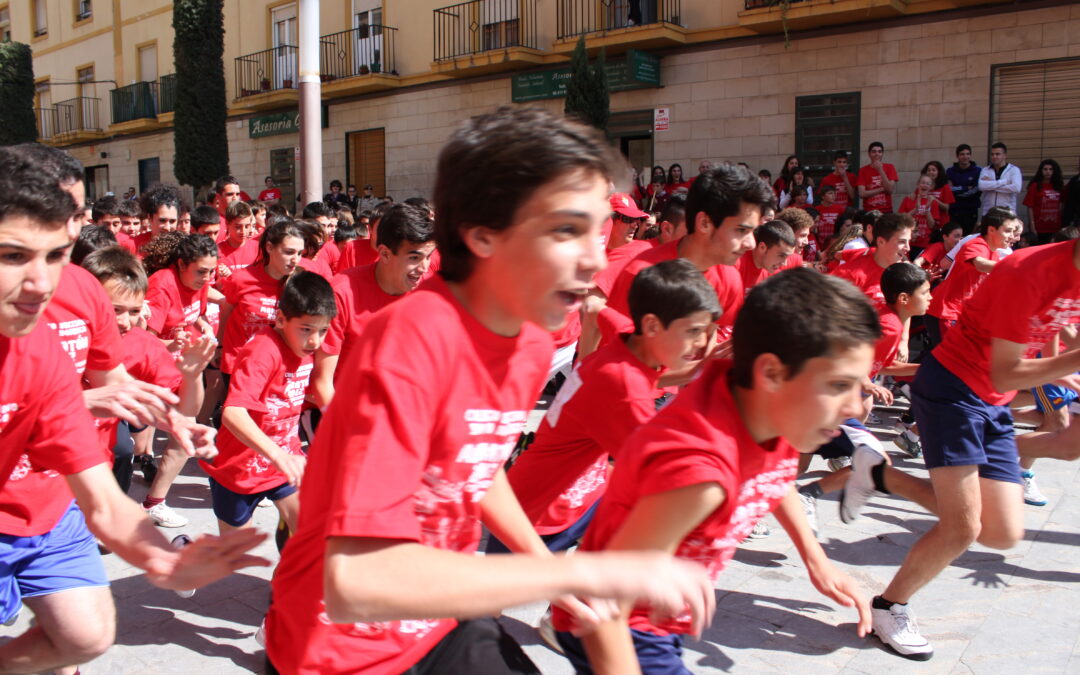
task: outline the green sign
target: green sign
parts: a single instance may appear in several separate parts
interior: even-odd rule
[[[249,138],[258,138],[283,134],[299,133],[300,125],[300,115],[298,110],[293,110],[257,117],[249,118]],[[324,104],[321,108],[321,128],[328,128],[328,106]]]
[[[629,50],[624,61],[606,63],[605,67],[609,90],[613,92],[660,86],[660,57],[636,50]],[[523,102],[564,97],[570,76],[570,68],[558,69],[527,73],[515,76],[512,82],[512,101]]]

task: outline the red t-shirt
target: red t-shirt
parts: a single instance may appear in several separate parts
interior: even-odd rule
[[[923,258],[930,266],[939,266],[941,261],[945,256],[947,252],[942,242],[935,242],[930,244],[918,255]]]
[[[752,288],[762,281],[772,275],[768,270],[757,267],[753,259],[753,251],[748,251],[741,256],[736,264],[736,268],[739,272],[744,290],[744,294],[748,294]]]
[[[338,264],[338,272],[342,272],[353,267],[375,263],[379,257],[378,253],[373,247],[370,239],[355,239],[346,243],[341,251],[341,255]]]
[[[606,251],[607,257],[607,267],[595,275],[593,280],[599,290],[603,292],[605,296],[609,296],[613,286],[619,274],[634,258],[655,246],[658,240],[635,240],[618,248]]]
[[[561,328],[551,332],[551,335],[556,349],[560,349],[570,346],[577,342],[581,334],[580,312],[573,312],[567,316],[566,324]]]
[[[303,456],[299,434],[299,422],[313,365],[312,356],[298,357],[273,328],[265,328],[240,349],[224,406],[245,408],[261,430],[282,449],[296,456]],[[211,463],[199,461],[203,468],[213,479],[229,490],[239,494],[254,494],[279,487],[289,481],[264,456],[244,444],[223,425],[217,437],[218,454]]]
[[[923,248],[929,245],[930,229],[928,218],[928,214],[933,217],[935,224],[935,230],[940,224],[940,212],[936,202],[932,201],[928,198],[921,198],[917,200],[909,196],[904,198],[899,209],[899,213],[911,213],[916,224],[911,241],[912,246]]]
[[[952,190],[951,183],[947,182],[940,188],[934,188],[929,191],[930,196],[940,201],[946,205],[954,204],[956,200]],[[948,207],[943,209],[939,205],[940,218],[936,221],[939,228],[950,221],[950,215]]]
[[[1027,345],[1024,358],[1032,358],[1063,327],[1080,322],[1080,272],[1073,263],[1075,240],[1060,243],[1021,249],[999,262],[964,307],[956,326],[947,332],[942,343],[933,353],[940,363],[969,386],[975,394],[991,405],[1005,405],[1015,396],[1015,391],[997,392],[990,379],[991,344],[994,338]]]
[[[339,355],[338,366],[335,372],[335,383],[344,369],[344,365],[361,335],[364,328],[375,312],[405,296],[396,296],[386,293],[378,284],[375,277],[376,263],[348,269],[335,276],[332,283],[338,313],[331,322],[330,327],[321,348],[327,355]]]
[[[223,282],[222,291],[227,303],[233,307],[222,337],[221,371],[227,374],[233,373],[238,353],[252,337],[263,329],[273,325],[277,317],[279,300],[283,284],[281,280],[275,280],[267,274],[263,265],[257,264],[238,271]]]
[[[140,327],[135,326],[122,335],[123,347],[123,362],[128,373],[136,379],[163,387],[174,392],[178,391],[183,381],[183,377],[177,366],[174,356],[159,339]]]
[[[1022,203],[1032,211],[1032,225],[1037,233],[1054,233],[1061,229],[1062,223],[1062,213],[1061,208],[1063,200],[1061,192],[1054,189],[1051,184],[1047,183],[1038,185],[1031,183]]]
[[[508,478],[525,513],[541,535],[561,532],[575,523],[604,494],[609,456],[615,457],[631,432],[656,414],[656,401],[667,393],[656,386],[662,371],[647,367],[626,346],[627,335],[622,335],[582,360],[566,380],[538,428],[535,440],[508,471]]]
[[[135,254],[141,258],[141,249],[152,240],[153,236],[151,232],[145,232],[140,234],[139,234],[132,238]]]
[[[315,259],[301,258],[298,265],[303,269],[316,273],[325,278],[329,282],[333,281],[334,273],[325,259],[317,255]]]
[[[997,251],[990,248],[986,239],[981,236],[971,238],[961,246],[948,275],[934,290],[933,295],[927,314],[944,320],[954,320],[958,318],[965,304],[989,275],[979,272],[972,263],[978,256],[996,262],[999,257]]]
[[[876,310],[880,313],[887,307],[884,298],[880,285],[881,277],[885,270],[876,261],[872,249],[867,249],[857,256],[837,268],[831,273],[852,283],[867,295],[873,303]]]
[[[234,274],[238,271],[256,263],[260,258],[260,248],[258,239],[250,239],[238,248],[233,246],[227,239],[218,243],[219,253],[218,265],[227,267]],[[219,277],[219,282],[223,281]]]
[[[137,247],[134,239],[123,232],[119,232],[114,235],[117,241],[117,245],[129,251],[134,254],[137,254]]]
[[[580,551],[603,550],[625,521],[634,506],[644,497],[702,483],[717,483],[727,495],[724,503],[702,522],[696,525],[677,547],[675,556],[703,564],[714,580],[733,555],[738,544],[751,532],[756,522],[773,510],[792,487],[797,471],[797,451],[781,437],[759,446],[748,432],[732,396],[728,376],[733,362],[725,360],[714,362],[669,405],[631,435],[620,452],[607,491],[581,544]],[[656,626],[649,620],[649,607],[635,607],[628,621],[631,628],[661,635],[690,632],[689,615]],[[558,630],[570,630],[570,618],[557,607],[553,615]]]
[[[862,208],[866,210],[877,210],[883,213],[888,213],[893,211],[892,195],[884,192],[880,192],[863,200]],[[882,188],[881,172],[869,165],[860,168],[857,186],[861,186],[870,190]],[[894,164],[883,164],[883,169],[887,178],[894,183],[899,180]]]
[[[883,368],[890,366],[893,362],[901,342],[903,325],[898,315],[890,308],[886,307],[885,311],[879,311],[879,320],[883,334],[875,344],[874,360],[869,377],[873,378],[877,376]]]
[[[548,373],[552,355],[550,335],[527,322],[516,337],[497,336],[475,319],[456,299],[439,278],[373,316],[346,365],[350,376],[343,381],[321,424],[310,453],[301,495],[300,523],[284,552],[273,579],[273,601],[266,620],[269,658],[283,673],[399,673],[415,664],[457,625],[452,618],[333,624],[326,615],[323,600],[324,555],[328,537],[389,538],[467,554],[475,553],[480,539],[480,501],[516,443]]]
[[[86,441],[98,437],[93,421],[84,404],[79,379],[53,331],[42,320],[29,335],[19,338],[0,337],[0,442],[0,472],[3,488],[0,492],[0,533],[23,537],[40,535],[52,530],[73,498],[66,484],[59,476],[75,474],[104,462],[102,450],[98,443]]]
[[[835,186],[835,204],[841,206],[841,211],[845,208],[853,204],[855,195],[849,195],[843,179],[833,172],[822,178],[820,182],[822,186],[829,185]],[[857,190],[858,178],[855,174],[849,171],[847,175],[848,180],[853,189]],[[820,213],[821,207],[815,207]]]
[[[258,201],[267,202],[273,200],[279,200],[283,197],[280,189],[276,188],[271,188],[265,189],[259,193]]]
[[[146,326],[164,340],[172,340],[177,333],[190,327],[206,312],[209,284],[204,284],[199,291],[190,290],[180,282],[178,273],[173,267],[155,272],[149,280],[146,302],[151,313]]]
[[[819,205],[814,207],[820,213],[820,218],[818,222],[816,236],[820,246],[823,250],[827,246],[828,240],[832,238],[836,231],[836,223],[839,217],[847,207],[834,202],[832,205],[826,206]]]
[[[333,273],[337,273],[339,270],[341,255],[341,251],[334,241],[328,241],[324,243],[317,257],[325,261]]]

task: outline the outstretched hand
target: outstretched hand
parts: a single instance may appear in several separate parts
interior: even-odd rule
[[[171,555],[165,553],[146,564],[146,574],[149,581],[159,587],[175,590],[188,590],[201,587],[219,580],[242,568],[256,566],[269,566],[271,561],[247,553],[267,539],[268,535],[253,528],[241,528],[219,536],[205,535]]]
[[[816,564],[808,565],[808,569],[811,582],[819,592],[841,605],[845,607],[854,607],[858,610],[859,619],[857,629],[859,637],[864,637],[869,633],[871,626],[871,617],[870,604],[853,579],[838,569],[830,561],[824,560]]]

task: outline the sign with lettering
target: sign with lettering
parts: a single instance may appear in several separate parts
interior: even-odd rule
[[[660,58],[651,54],[637,50],[629,50],[624,61],[606,62],[605,67],[609,91],[613,92],[660,86]],[[516,75],[512,81],[512,101],[522,102],[565,97],[567,84],[570,78],[570,68],[562,68]]]
[[[258,138],[283,134],[299,133],[300,125],[300,115],[297,109],[288,111],[250,118],[249,123],[249,138]],[[321,105],[321,128],[328,128],[328,109],[327,105]]]

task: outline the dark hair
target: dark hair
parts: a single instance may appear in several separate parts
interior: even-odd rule
[[[757,172],[759,173],[757,174],[759,178],[763,176],[771,179],[772,175],[770,171],[767,169],[762,169]]]
[[[80,264],[103,285],[108,281],[113,280],[130,293],[144,294],[147,292],[148,284],[146,272],[136,256],[118,245],[99,249],[88,254]]]
[[[164,184],[156,184],[143,193],[139,199],[139,205],[144,215],[148,218],[157,214],[158,210],[162,207],[172,206],[179,212],[181,200],[179,190],[175,186]]]
[[[761,354],[772,353],[788,368],[788,379],[797,376],[809,359],[827,356],[840,350],[863,344],[873,344],[880,338],[881,332],[878,316],[867,297],[855,286],[844,280],[809,269],[800,267],[783,271],[755,286],[747,296],[735,322],[733,335],[734,363],[731,375],[734,385],[752,389],[754,363]]]
[[[337,315],[334,293],[330,283],[319,274],[298,268],[286,281],[279,300],[279,310],[286,320],[306,316],[321,316],[332,318]]]
[[[321,201],[315,201],[307,204],[303,209],[302,214],[302,218],[307,219],[315,219],[319,217],[332,217],[333,213],[327,204]]]
[[[929,241],[932,243],[943,242],[946,235],[956,229],[962,229],[963,225],[958,221],[948,221],[933,231],[930,235]]]
[[[11,147],[22,154],[36,166],[36,170],[45,175],[45,177],[54,180],[63,187],[86,179],[82,164],[68,152],[57,148],[37,143],[24,143]]]
[[[298,238],[306,242],[303,229],[292,219],[285,216],[273,216],[267,223],[266,227],[259,239],[260,255],[261,264],[267,265],[269,261],[268,247],[275,247],[288,237]]]
[[[802,211],[811,217],[812,220],[815,220],[820,217],[820,213],[817,209],[812,206],[807,206],[802,209],[796,209]]]
[[[219,178],[215,183],[214,189],[217,194],[222,194],[226,186],[230,184],[236,184],[239,188],[239,184],[236,178],[230,175],[226,175]]]
[[[650,174],[650,185],[653,181],[658,169],[661,176],[662,182],[666,184],[667,182],[667,173],[663,166],[658,165],[654,165]]]
[[[823,183],[817,187],[817,190],[819,197],[827,192],[835,192],[836,188],[835,184],[829,183]]]
[[[961,144],[957,146],[954,154],[959,155],[963,150],[967,150],[968,152],[972,152],[971,146],[965,143],[966,144]]]
[[[911,295],[929,280],[929,275],[923,268],[908,262],[898,262],[891,265],[883,271],[880,281],[880,285],[886,304],[891,306],[896,303],[901,293]]]
[[[854,215],[853,221],[858,223],[866,227],[874,228],[877,222],[883,214],[877,210],[858,210]]]
[[[1029,185],[1041,186],[1043,181],[1042,176],[1042,170],[1044,166],[1050,166],[1052,169],[1052,175],[1050,181],[1052,188],[1060,193],[1064,192],[1064,185],[1061,167],[1058,162],[1052,159],[1044,159],[1040,164]]]
[[[41,152],[37,150],[37,144],[23,144],[18,146],[0,147],[0,221],[15,217],[24,217],[49,230],[65,226],[69,219],[82,206],[76,204],[69,192],[61,187],[60,181],[43,169]]]
[[[771,220],[755,229],[754,233],[755,243],[759,245],[763,243],[769,248],[783,244],[791,246],[795,246],[795,240],[794,233],[791,227],[786,221],[778,220]]]
[[[791,176],[791,172],[788,167],[791,160],[794,159],[798,160],[798,155],[790,155],[785,158],[779,177],[780,180],[782,180],[786,183],[790,181]]]
[[[245,202],[251,209],[254,216],[254,211],[260,210],[265,212],[268,209],[265,203],[257,199],[252,199]]]
[[[106,196],[95,201],[92,208],[92,219],[96,222],[109,215],[119,215],[118,207],[119,203],[115,196]]]
[[[979,224],[979,232],[981,236],[986,236],[990,227],[1000,229],[1007,222],[1011,220],[1015,220],[1019,218],[1015,212],[1005,207],[996,206],[990,208],[982,217]]]
[[[220,224],[221,220],[220,214],[217,209],[212,206],[206,205],[197,206],[192,212],[191,217],[191,226],[194,231],[205,225]]]
[[[71,262],[79,266],[87,255],[99,249],[117,245],[117,239],[108,227],[95,225],[88,225],[83,227],[71,250]]]
[[[429,217],[433,217],[433,211],[430,202],[423,197],[415,196],[406,199],[402,203],[423,209],[427,212]]]
[[[236,220],[254,216],[251,207],[246,202],[240,201],[234,201],[227,206],[225,216],[228,223]]]
[[[396,205],[381,219],[376,238],[377,245],[386,246],[393,254],[397,254],[400,247],[404,242],[425,243],[434,240],[434,226],[429,216],[429,211],[424,208],[403,203]]]
[[[344,188],[341,182],[341,181],[337,179],[334,179],[330,181],[329,185],[331,188],[335,186],[336,186],[340,189]]]
[[[144,266],[149,277],[158,271],[172,267],[180,261],[189,264],[204,257],[211,256],[217,257],[219,253],[215,242],[208,236],[200,234],[192,234],[186,235],[175,230],[174,232],[164,232],[142,247]]]
[[[140,218],[142,214],[139,206],[136,201],[128,200],[120,200],[117,207],[116,214],[121,217],[136,218]]]
[[[629,289],[628,300],[630,312],[634,325],[634,334],[642,334],[642,319],[649,314],[655,315],[666,329],[674,321],[700,311],[709,312],[713,321],[720,318],[722,310],[715,291],[702,274],[689,260],[676,258],[642,269],[634,278]]]
[[[845,208],[843,212],[838,217],[836,222],[837,226],[842,225],[845,221],[850,219],[854,223],[860,210],[850,206]]]
[[[290,213],[287,207],[280,203],[274,204],[267,207],[267,216],[268,220],[272,216],[277,216],[290,217]]]
[[[840,159],[849,159],[847,151],[842,150],[838,150],[834,152],[833,161]]]
[[[1053,235],[1051,239],[1052,243],[1059,243],[1074,240],[1080,238],[1080,229],[1076,226],[1071,225],[1064,227]]]
[[[686,199],[684,195],[678,194],[670,197],[660,213],[659,222],[666,221],[676,225],[680,221],[685,223],[686,215]]]
[[[354,224],[349,224],[343,221],[339,221],[338,226],[335,231],[334,236],[334,243],[339,246],[347,242],[359,238],[360,234],[358,230],[362,227],[366,235],[366,227]]]
[[[915,222],[913,217],[907,213],[900,214],[896,213],[885,213],[880,216],[873,225],[874,244],[876,245],[878,239],[882,239],[887,242],[898,232],[904,229],[915,229]]]
[[[807,186],[803,185],[791,185],[789,195],[792,201],[798,196],[808,196],[809,192]]]
[[[939,189],[944,187],[948,181],[948,178],[945,172],[945,168],[941,162],[933,160],[926,163],[922,169],[919,175],[928,175],[927,167],[934,166],[938,172],[938,176],[934,181],[933,189]]]
[[[674,163],[669,166],[667,173],[667,180],[669,184],[673,181],[673,170],[677,167],[680,171],[680,178],[685,181],[686,176],[682,166],[678,163]]]
[[[607,180],[624,173],[618,167],[626,165],[621,157],[595,129],[538,108],[505,106],[492,113],[473,117],[455,132],[439,154],[433,198],[436,213],[435,236],[441,257],[440,273],[447,281],[462,281],[471,275],[474,259],[462,236],[465,228],[484,227],[493,230],[505,230],[515,223],[521,205],[556,178],[577,171],[594,174]]]
[[[992,144],[990,149],[1000,149],[1007,153],[1007,147],[1005,143],[999,141]]]
[[[304,242],[304,252],[303,257],[314,259],[322,249],[326,242],[324,228],[315,221],[309,220],[297,220],[295,222],[302,234]]]
[[[884,152],[884,146],[882,142],[878,141],[875,141],[870,143],[867,149],[868,152],[872,151],[875,147],[879,147]]]
[[[745,168],[738,166],[721,166],[713,170],[699,175],[688,192],[686,210],[687,232],[694,233],[697,215],[703,212],[711,219],[715,227],[719,228],[724,219],[738,214],[745,203],[759,206],[759,212],[764,206],[775,204],[775,195],[769,187]]]

